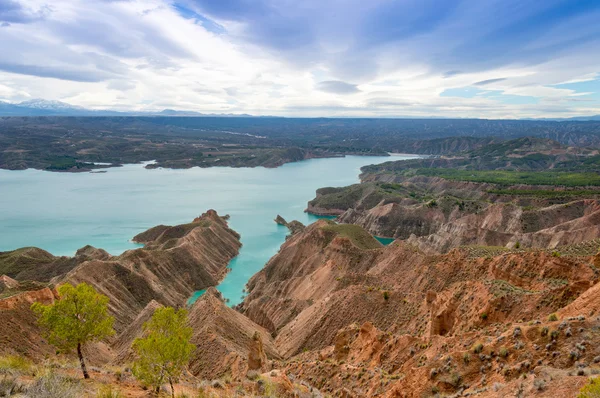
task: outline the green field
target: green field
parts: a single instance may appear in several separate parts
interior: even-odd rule
[[[493,189],[487,191],[487,193],[500,195],[521,196],[528,196],[548,198],[571,197],[588,197],[598,195],[600,195],[600,190],[539,190],[531,189],[527,190],[501,189]]]
[[[600,186],[600,175],[596,173],[590,172],[579,173],[575,172],[530,171],[525,172],[515,171],[493,170],[471,170],[449,169],[434,168],[426,169],[421,169],[406,170],[405,175],[411,175],[411,174],[435,177],[439,177],[450,180],[466,181],[504,185],[515,185],[519,184],[534,185],[545,185],[575,187],[576,186]]]

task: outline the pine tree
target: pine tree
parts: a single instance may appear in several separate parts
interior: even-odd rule
[[[93,287],[84,283],[80,283],[75,287],[67,283],[58,288],[60,298],[51,305],[43,305],[39,303],[34,303],[31,308],[38,316],[38,322],[47,332],[47,337],[50,343],[62,349],[69,350],[76,348],[83,375],[85,379],[89,378],[81,348],[87,343],[101,340],[114,334],[113,326],[114,318],[108,314],[108,297],[98,293]]]
[[[187,312],[184,308],[177,311],[170,307],[157,309],[150,320],[144,324],[144,336],[135,340],[133,344],[133,348],[136,354],[136,359],[133,365],[133,375],[146,384],[153,387],[157,393],[164,381],[169,381],[173,398],[174,396],[173,383],[177,382],[187,365],[196,346],[190,343],[193,332],[187,321]]]

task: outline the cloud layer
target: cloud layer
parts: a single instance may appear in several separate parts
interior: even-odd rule
[[[511,0],[470,0],[454,1],[424,0],[329,0],[51,0],[5,0],[0,3],[0,99],[13,102],[34,98],[55,99],[95,109],[156,110],[166,108],[213,112],[297,116],[434,116],[495,118],[548,117],[600,114],[600,3],[596,1],[548,0],[540,3]]]

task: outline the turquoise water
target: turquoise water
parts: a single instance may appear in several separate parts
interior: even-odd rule
[[[395,239],[393,238],[387,238],[375,236],[376,241],[377,240],[384,245],[386,245],[386,246],[392,243]]]
[[[174,225],[188,222],[210,208],[231,216],[230,226],[240,233],[243,245],[239,255],[230,263],[231,271],[218,288],[233,306],[240,302],[246,282],[255,273],[276,253],[288,232],[285,227],[277,225],[273,220],[279,214],[289,221],[295,219],[307,224],[315,221],[316,217],[303,213],[308,201],[314,197],[316,188],[327,186],[343,186],[358,182],[360,166],[388,161],[388,157],[350,157],[343,158],[315,159],[287,164],[276,169],[256,168],[220,168],[176,170],[164,169],[146,170],[140,164],[108,169],[106,173],[54,173],[35,170],[15,171],[0,170],[0,252],[26,246],[38,246],[56,255],[73,255],[78,248],[90,244],[116,254],[139,246],[129,240],[138,233],[158,224]]]

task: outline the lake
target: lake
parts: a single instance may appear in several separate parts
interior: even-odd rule
[[[279,214],[289,221],[296,219],[305,224],[313,223],[318,217],[303,213],[308,201],[315,197],[315,189],[328,186],[344,186],[359,182],[358,176],[361,166],[389,161],[390,157],[371,157],[350,156],[343,158],[313,159],[287,164],[275,169],[259,168],[195,168],[182,170],[162,169],[147,170],[140,164],[106,169],[106,173],[57,173],[34,170],[14,171],[0,170],[0,252],[27,246],[37,246],[56,255],[73,255],[77,249],[88,244],[104,249],[115,255],[139,246],[129,241],[133,236],[158,224],[174,225],[189,222],[208,209],[216,209],[220,215],[230,214],[229,226],[240,233],[243,245],[238,256],[230,262],[231,271],[218,287],[231,306],[240,302],[246,282],[276,253],[288,233],[287,228],[276,224],[273,220]],[[415,157],[411,155],[394,156],[393,160]]]

